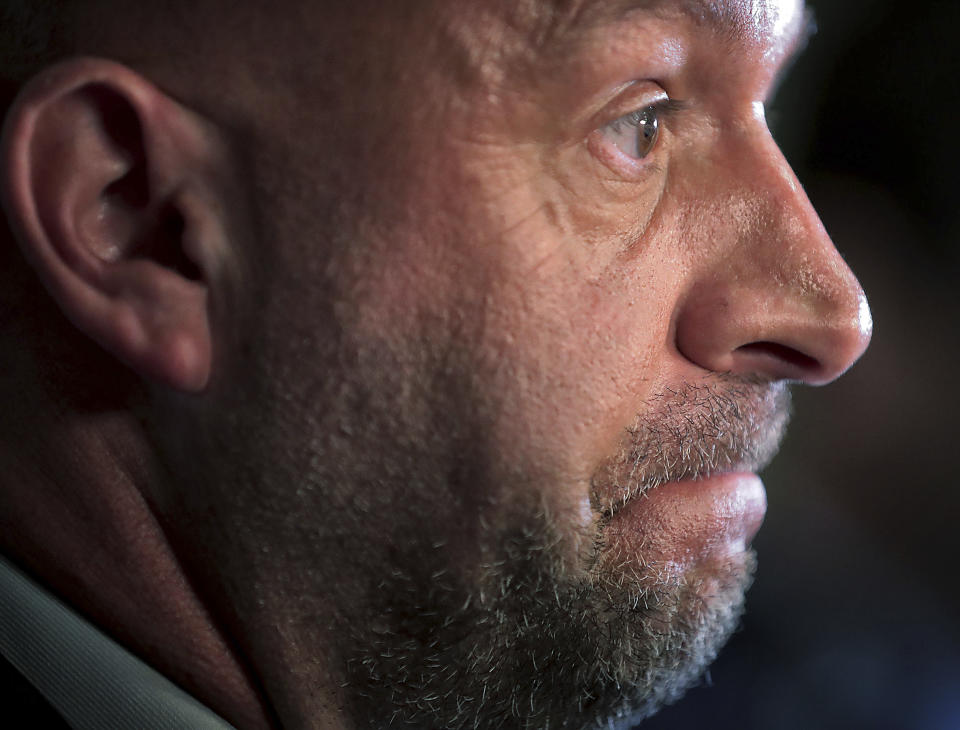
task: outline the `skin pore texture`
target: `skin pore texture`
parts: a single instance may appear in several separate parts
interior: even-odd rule
[[[802,4],[790,0],[695,2],[424,2],[289,3],[281,13],[252,2],[226,16],[219,2],[75,15],[69,61],[36,77],[15,102],[4,132],[4,206],[15,238],[39,281],[16,288],[36,308],[36,322],[5,324],[8,342],[34,332],[16,373],[43,372],[25,392],[54,406],[22,413],[15,431],[28,434],[65,421],[45,450],[46,476],[38,481],[27,456],[5,445],[17,487],[4,484],[4,513],[28,515],[83,504],[88,523],[65,518],[61,545],[23,518],[1,547],[238,727],[626,728],[683,694],[735,628],[755,561],[748,545],[764,514],[763,490],[752,476],[773,457],[789,416],[788,382],[826,383],[844,372],[866,348],[871,327],[863,293],[832,244],[765,126],[763,104],[806,27]],[[611,123],[656,104],[658,137],[640,160],[612,144]],[[97,534],[99,569],[81,558]],[[52,322],[65,346],[44,344]],[[153,629],[137,614],[152,605]]]

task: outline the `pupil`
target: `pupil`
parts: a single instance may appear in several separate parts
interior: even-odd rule
[[[638,140],[639,145],[638,156],[641,157],[645,155],[649,152],[655,141],[658,131],[658,119],[656,115],[656,111],[652,108],[648,108],[643,112],[639,122],[640,129],[642,134],[642,141]]]

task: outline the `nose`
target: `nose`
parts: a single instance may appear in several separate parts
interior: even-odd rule
[[[711,252],[706,266],[696,268],[694,281],[676,312],[676,346],[687,359],[709,370],[820,384],[829,382],[845,372],[865,351],[872,333],[872,320],[865,295],[857,280],[832,243],[795,175],[765,129],[763,138],[752,137],[723,159],[725,189],[712,198],[716,223],[706,248]]]

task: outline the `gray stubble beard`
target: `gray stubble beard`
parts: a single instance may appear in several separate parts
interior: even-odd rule
[[[442,565],[442,546],[421,545],[414,539],[402,561],[406,567],[378,584],[371,610],[380,631],[361,625],[351,631],[346,672],[354,716],[366,727],[521,728],[629,728],[681,696],[699,677],[736,628],[756,565],[755,553],[748,551],[694,567],[680,578],[635,554],[613,561],[603,541],[603,517],[582,543],[593,546],[575,571],[561,559],[558,547],[570,538],[545,509],[513,512],[512,522],[486,528],[485,543],[493,548],[477,575],[456,579],[454,573],[439,575],[426,566]],[[736,466],[758,469],[771,459],[784,432],[789,413],[789,391],[760,382],[722,376],[653,398],[648,413],[627,431],[622,450],[595,474],[611,494],[621,490],[636,495],[672,478],[691,478]],[[594,499],[595,508],[604,508],[603,499]]]
[[[412,506],[401,509],[385,482],[346,492],[372,500],[379,494],[392,501],[362,509],[348,499],[339,507],[322,483],[344,484],[332,474],[292,490],[236,489],[253,503],[239,502],[228,515],[257,516],[265,525],[246,525],[235,537],[255,546],[276,538],[276,523],[285,522],[284,543],[267,554],[261,550],[239,556],[233,572],[258,575],[257,595],[268,598],[265,609],[242,608],[296,628],[300,646],[326,647],[325,660],[334,659],[333,674],[342,678],[340,696],[345,714],[356,727],[479,728],[628,728],[678,698],[694,683],[737,625],[753,570],[754,557],[748,552],[675,580],[663,580],[664,568],[631,555],[635,571],[603,569],[625,561],[603,559],[602,529],[588,535],[570,535],[570,524],[559,524],[546,509],[512,509],[507,516],[458,527],[457,520],[477,516],[472,507],[428,512],[430,485],[446,471],[413,458],[423,471],[405,493]],[[310,564],[335,549],[350,560],[339,569]],[[449,545],[446,539],[474,529],[465,545],[483,545],[475,561],[468,547]],[[588,546],[578,565],[571,567],[567,548],[571,542]],[[519,484],[501,493],[536,495],[532,484]],[[340,606],[331,619],[319,598]],[[334,638],[331,645],[313,638],[314,629]],[[226,557],[234,543],[224,539]],[[423,513],[437,524],[424,524]],[[345,457],[332,460],[346,467]],[[313,522],[321,514],[324,527]]]
[[[243,609],[295,627],[301,647],[323,647],[333,675],[343,679],[339,694],[346,714],[357,727],[480,728],[556,728],[629,727],[680,696],[700,675],[736,626],[754,567],[753,554],[745,553],[678,580],[662,580],[662,567],[631,557],[638,568],[628,574],[601,568],[619,561],[602,560],[602,531],[573,536],[544,509],[486,510],[487,505],[455,503],[440,508],[451,470],[466,468],[473,486],[498,482],[483,473],[486,454],[474,453],[472,466],[461,463],[469,449],[447,448],[452,433],[465,444],[482,444],[482,419],[470,429],[459,421],[439,426],[437,420],[457,411],[443,402],[419,414],[439,387],[401,398],[395,382],[413,366],[384,367],[380,355],[369,369],[392,374],[373,391],[378,397],[357,397],[355,406],[336,393],[318,399],[338,406],[325,415],[326,423],[305,428],[296,414],[278,409],[279,428],[264,428],[263,402],[310,404],[311,393],[251,394],[249,412],[229,430],[244,437],[221,445],[225,464],[244,464],[252,452],[287,454],[281,463],[302,466],[300,473],[274,474],[272,488],[263,488],[260,463],[250,464],[251,482],[229,494],[236,503],[221,521],[247,520],[239,534],[250,547],[284,538],[269,555],[258,550],[242,555],[235,573],[254,571],[263,585],[256,591],[267,607]],[[709,392],[712,386],[738,402],[748,401],[728,383],[713,384],[652,403],[645,422],[630,428],[624,452],[613,456],[627,488],[662,482],[667,475],[708,470],[690,455],[690,444],[710,440],[729,450],[744,450],[767,415],[734,423],[737,415]],[[518,473],[516,483],[500,482],[499,494],[538,495],[537,487]],[[275,433],[279,451],[266,444],[245,450],[247,434]],[[567,555],[571,541],[592,546],[573,570]],[[441,538],[475,530],[456,550]],[[501,516],[480,525],[456,523],[482,514]],[[225,475],[207,481],[227,485],[242,482]],[[334,434],[320,447],[311,434]],[[334,552],[347,560],[339,567],[330,561]],[[282,601],[276,586],[284,586],[291,601]],[[750,392],[762,393],[756,384],[737,384]],[[484,545],[475,560],[469,546]],[[332,640],[312,640],[317,631]]]
[[[595,572],[588,578],[565,580],[549,553],[550,527],[543,532],[514,531],[502,539],[502,552],[494,562],[485,566],[481,587],[473,590],[416,570],[392,578],[381,585],[382,605],[371,608],[383,618],[376,628],[358,626],[349,639],[355,648],[346,665],[354,716],[364,727],[498,728],[628,728],[679,697],[698,679],[737,625],[756,559],[748,552],[713,565],[703,578],[712,588],[706,595],[697,573],[664,583],[657,565],[646,565],[631,574]]]

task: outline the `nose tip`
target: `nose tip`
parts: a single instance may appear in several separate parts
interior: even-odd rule
[[[845,339],[838,351],[840,355],[831,376],[826,382],[840,376],[856,362],[864,354],[870,343],[873,332],[873,319],[867,296],[858,286],[856,313],[846,329]]]
[[[756,374],[775,379],[791,380],[812,385],[822,385],[833,381],[849,369],[866,351],[872,336],[872,317],[866,296],[857,284],[856,300],[842,311],[834,311],[832,316],[813,318],[806,324],[794,322],[792,327],[787,324],[779,331],[770,334],[777,339],[751,341],[736,347],[730,354],[728,371],[744,374]]]
[[[848,269],[845,285],[834,297],[812,301],[768,280],[765,285],[744,286],[744,279],[737,276],[735,284],[715,280],[696,289],[686,301],[677,320],[676,346],[685,358],[708,370],[819,385],[832,381],[849,369],[864,353],[872,336],[872,319],[866,297]]]
[[[798,183],[781,186],[777,196],[775,184],[767,184],[765,203],[756,206],[764,212],[752,223],[735,229],[710,264],[692,284],[676,313],[675,345],[684,357],[705,369],[817,385],[828,383],[846,372],[864,353],[872,336],[872,319],[867,299],[857,279],[837,251]]]

